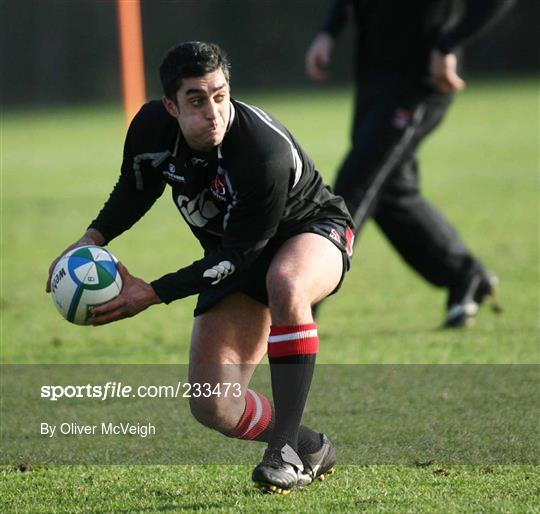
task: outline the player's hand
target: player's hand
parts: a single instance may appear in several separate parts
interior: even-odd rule
[[[457,73],[457,59],[456,55],[452,53],[444,54],[437,50],[432,50],[430,58],[430,70],[431,80],[439,92],[443,93],[447,93],[451,91],[462,91],[465,87],[465,83]]]
[[[324,32],[321,32],[316,36],[307,52],[305,62],[306,72],[313,80],[320,82],[324,82],[328,80],[329,76],[328,69],[331,63],[332,52],[334,45],[334,41],[331,35]]]
[[[48,276],[46,284],[46,293],[51,293],[51,277],[55,267],[59,260],[69,251],[81,246],[92,245],[102,246],[105,242],[105,239],[102,234],[98,231],[94,229],[89,229],[80,239],[66,248],[51,264],[48,271]]]
[[[129,317],[134,316],[152,305],[161,303],[161,299],[157,295],[151,285],[142,280],[131,275],[122,263],[118,262],[118,269],[123,282],[123,286],[121,294],[111,301],[92,309],[93,316],[89,320],[90,324],[95,326],[102,325]]]

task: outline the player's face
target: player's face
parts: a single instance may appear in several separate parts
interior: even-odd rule
[[[230,96],[229,85],[221,69],[214,72],[198,77],[183,79],[181,87],[177,92],[177,108],[171,101],[169,105],[165,99],[165,104],[169,113],[178,120],[182,133],[190,147],[195,150],[202,151],[208,151],[222,142],[228,125],[230,113]]]

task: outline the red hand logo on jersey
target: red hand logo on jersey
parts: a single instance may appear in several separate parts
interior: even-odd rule
[[[213,197],[221,201],[226,201],[226,184],[224,178],[220,175],[216,175],[211,182],[210,187],[210,191]]]

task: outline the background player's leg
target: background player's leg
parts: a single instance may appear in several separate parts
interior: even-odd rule
[[[481,265],[471,254],[462,241],[454,228],[443,215],[424,198],[420,194],[418,182],[418,170],[416,158],[411,158],[393,172],[380,199],[374,218],[381,229],[395,249],[410,266],[432,284],[444,287],[456,286],[472,269],[480,269]]]
[[[356,224],[357,235],[372,214],[390,242],[410,266],[432,284],[449,288],[445,326],[462,326],[471,320],[486,297],[493,294],[496,278],[488,273],[461,240],[457,232],[445,218],[421,196],[418,186],[417,167],[414,155],[419,144],[441,121],[449,105],[451,96],[434,95],[418,100],[407,100],[406,92],[397,90],[384,95],[376,93],[373,98],[360,99],[355,118],[352,148],[338,174],[335,191],[343,196]]]
[[[431,283],[448,289],[447,310],[444,327],[461,327],[472,323],[483,301],[494,294],[497,278],[486,271],[483,265],[464,244],[456,230],[446,218],[421,195],[418,178],[418,166],[414,153],[424,137],[432,131],[440,122],[448,106],[447,98],[435,95],[424,101],[425,113],[417,129],[409,152],[405,154],[388,179],[374,210],[374,218],[396,250],[411,267]]]

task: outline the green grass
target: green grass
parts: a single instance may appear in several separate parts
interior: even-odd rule
[[[5,512],[26,511],[30,505],[33,513],[65,512],[192,512],[196,511],[230,513],[276,512],[327,513],[381,512],[394,513],[440,512],[449,513],[478,512],[498,513],[539,512],[537,499],[540,492],[536,470],[530,467],[516,466],[511,469],[495,466],[446,468],[435,466],[409,468],[401,466],[343,467],[327,482],[317,483],[302,491],[298,491],[286,497],[262,495],[248,484],[246,468],[237,466],[183,467],[172,466],[130,467],[126,466],[96,467],[69,467],[40,468],[28,473],[5,469],[1,478],[4,491],[2,496],[9,507]]]
[[[405,266],[371,224],[356,247],[353,267],[340,293],[326,304],[320,318],[321,349],[319,363],[492,363],[537,363],[539,359],[539,304],[538,98],[537,83],[531,80],[472,83],[458,98],[446,121],[421,150],[422,190],[452,221],[473,250],[501,279],[499,299],[506,311],[500,317],[483,308],[474,330],[448,332],[437,330],[443,315],[444,292],[427,285]],[[98,329],[70,326],[59,317],[43,288],[50,261],[68,244],[78,237],[94,216],[117,178],[124,132],[123,117],[117,107],[96,107],[3,113],[1,137],[2,177],[1,357],[2,363],[186,363],[194,299],[152,308],[135,318]],[[54,512],[212,511],[385,512],[538,512],[539,475],[536,466],[341,466],[332,480],[286,498],[262,497],[249,487],[249,468],[241,466],[192,466],[32,467],[26,472],[4,466],[0,480],[0,511]],[[335,90],[240,96],[254,102],[283,120],[301,142],[329,182],[346,149],[350,119],[351,91]],[[137,227],[111,244],[111,249],[134,274],[150,280],[190,262],[201,254],[167,194]]]

